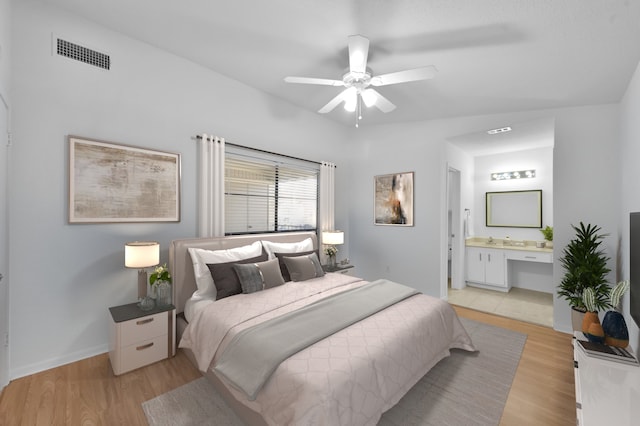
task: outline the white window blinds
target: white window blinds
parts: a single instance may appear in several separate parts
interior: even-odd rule
[[[235,234],[308,230],[313,231],[317,229],[318,203],[318,185],[319,165],[311,163],[303,165],[290,161],[278,161],[278,155],[271,155],[266,158],[257,158],[235,153],[227,153],[225,161],[225,234]]]

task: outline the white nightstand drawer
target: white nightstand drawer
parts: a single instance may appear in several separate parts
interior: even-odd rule
[[[121,335],[120,344],[122,348],[157,336],[164,335],[166,336],[168,331],[168,316],[166,312],[156,314],[130,320],[121,323]]]
[[[122,348],[121,359],[121,371],[126,372],[155,362],[168,357],[168,338],[165,325],[165,334],[152,339],[139,342]]]

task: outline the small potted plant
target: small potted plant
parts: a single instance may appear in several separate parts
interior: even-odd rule
[[[171,275],[165,263],[164,265],[157,266],[149,278],[149,283],[153,289],[155,285],[156,303],[158,307],[164,307],[171,304],[171,287],[170,285],[172,281]]]
[[[627,326],[623,315],[619,312],[621,297],[628,291],[630,284],[628,280],[618,282],[616,286],[611,289],[609,304],[612,309],[606,313],[602,322],[602,327],[605,334],[605,344],[612,346],[626,348],[629,343],[629,335]]]
[[[331,267],[335,267],[336,265],[336,255],[338,251],[336,247],[332,245],[328,245],[324,250],[324,254],[328,256],[329,258],[329,266]]]
[[[546,227],[541,229],[540,231],[543,235],[543,237],[545,241],[545,246],[551,248],[553,245],[552,240],[553,242],[553,227],[547,225]]]
[[[609,287],[607,281],[607,276],[610,270],[607,266],[609,258],[601,247],[602,241],[606,235],[600,233],[601,228],[597,226],[580,222],[579,226],[571,225],[577,234],[563,250],[562,256],[559,260],[566,272],[559,286],[558,295],[564,297],[572,308],[572,323],[575,331],[580,331],[582,327],[582,320],[586,310],[583,299],[583,293],[588,288],[593,288],[594,306],[596,310],[605,310],[608,306]]]

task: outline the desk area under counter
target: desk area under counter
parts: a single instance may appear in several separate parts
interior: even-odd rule
[[[466,240],[466,259],[465,278],[467,285],[506,292],[512,287],[520,287],[549,293],[553,293],[553,249],[546,247],[537,247],[535,241],[516,241],[479,237],[474,237]]]

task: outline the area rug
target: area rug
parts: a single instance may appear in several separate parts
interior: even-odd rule
[[[499,423],[527,336],[516,332],[461,318],[478,351],[474,353],[453,349],[450,356],[442,360],[430,371],[391,409],[384,413],[378,425],[385,426],[477,425],[495,425]],[[203,377],[143,403],[142,407],[151,426],[189,426],[193,425],[242,426],[242,422],[230,409],[207,380]]]

